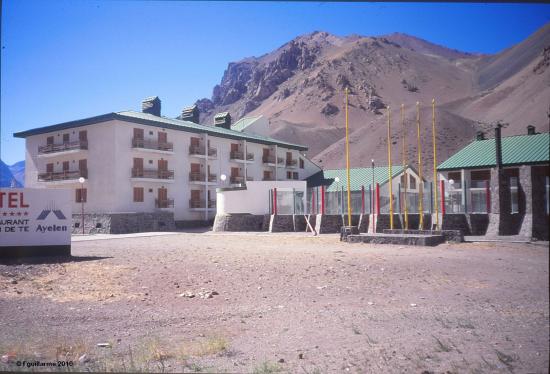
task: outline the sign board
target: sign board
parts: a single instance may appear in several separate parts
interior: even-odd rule
[[[70,191],[62,189],[47,189],[11,188],[9,189],[0,189],[0,257],[24,256],[33,255],[39,256],[46,255],[70,255],[72,219],[70,196]]]

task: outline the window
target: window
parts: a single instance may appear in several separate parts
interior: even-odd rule
[[[301,157],[299,160],[299,167],[302,169],[304,169],[304,161]]]
[[[75,202],[80,203],[86,202],[87,200],[87,189],[85,188],[80,188],[75,190]]]
[[[411,175],[409,175],[409,186],[407,186],[411,189],[416,189],[416,179]]]
[[[298,180],[299,179],[299,175],[298,172],[293,172],[293,178],[294,180]]]
[[[287,179],[292,179],[292,172],[288,171],[287,172]]]
[[[454,183],[452,185],[453,189],[461,189],[461,182],[462,178],[461,176],[461,172],[449,172],[448,175],[448,181],[453,180]]]
[[[518,177],[510,177],[510,183],[511,203],[511,213],[519,213],[518,194]]]
[[[63,134],[63,144],[69,143],[70,138],[70,134],[66,133],[67,134]]]
[[[143,202],[144,200],[144,188],[142,187],[134,187],[133,192],[133,201],[136,202]]]
[[[46,141],[47,145],[53,145],[54,143],[54,137],[52,136],[48,136],[50,137],[47,137]]]

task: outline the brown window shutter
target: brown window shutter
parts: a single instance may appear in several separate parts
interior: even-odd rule
[[[69,161],[64,161],[62,165],[63,165],[63,171],[69,171]]]
[[[70,138],[70,134],[66,133],[67,134],[63,134],[63,143],[69,143]]]
[[[166,143],[167,141],[167,133],[163,132],[158,132],[158,143]]]
[[[81,191],[80,189],[76,189],[75,192],[75,202],[77,203],[81,202]]]
[[[48,138],[47,136],[47,145],[53,145],[54,143],[54,138],[53,136],[49,136]]]
[[[53,172],[54,168],[54,164],[52,163],[48,163],[46,166],[46,172],[51,173]]]
[[[87,141],[87,131],[85,130],[81,130],[83,131],[79,131],[79,140],[82,141]]]
[[[144,139],[144,131],[143,129],[135,128],[133,130],[133,137],[136,139]]]

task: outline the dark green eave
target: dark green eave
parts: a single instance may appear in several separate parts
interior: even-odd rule
[[[502,158],[503,166],[531,165],[542,164],[548,164],[550,159],[549,153],[550,141],[550,133],[540,133],[542,134],[511,136],[502,138]],[[450,157],[438,166],[437,171],[443,171],[466,169],[489,168],[496,166],[496,158],[495,139],[487,139],[474,141]]]
[[[327,192],[336,191],[343,187],[346,189],[347,183],[347,174],[346,169],[327,169],[314,174],[306,179],[307,185],[309,187],[325,186]],[[373,172],[372,168],[350,168],[350,191],[360,191],[363,185],[367,190],[372,183],[373,177]],[[377,183],[381,186],[387,183],[389,179],[389,167],[384,166],[374,168],[374,183]],[[394,178],[402,173],[404,169],[402,165],[392,166],[392,178]],[[334,181],[337,176],[341,180],[337,183]]]
[[[250,134],[218,127],[196,124],[192,122],[155,116],[147,113],[128,111],[123,112],[111,113],[79,120],[33,129],[16,133],[14,133],[14,137],[23,138],[34,135],[64,130],[77,127],[96,124],[113,120],[118,120],[180,131],[196,133],[206,133],[210,135],[225,138],[239,140],[245,140],[261,144],[281,146],[290,149],[294,149],[300,151],[308,151],[306,146],[286,142],[275,139],[254,134]]]

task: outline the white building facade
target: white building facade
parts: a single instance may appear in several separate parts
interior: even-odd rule
[[[304,156],[306,147],[281,141],[246,131],[237,131],[222,127],[208,126],[160,116],[160,100],[158,100],[158,108],[141,112],[118,112],[21,132],[13,135],[26,139],[26,163],[25,186],[31,188],[64,188],[72,191],[73,212],[80,212],[83,202],[87,213],[107,214],[118,213],[172,212],[175,221],[193,222],[212,220],[216,213],[216,187],[244,186],[247,181],[273,181],[302,180],[321,170]],[[81,177],[86,178],[84,183],[78,182]]]

